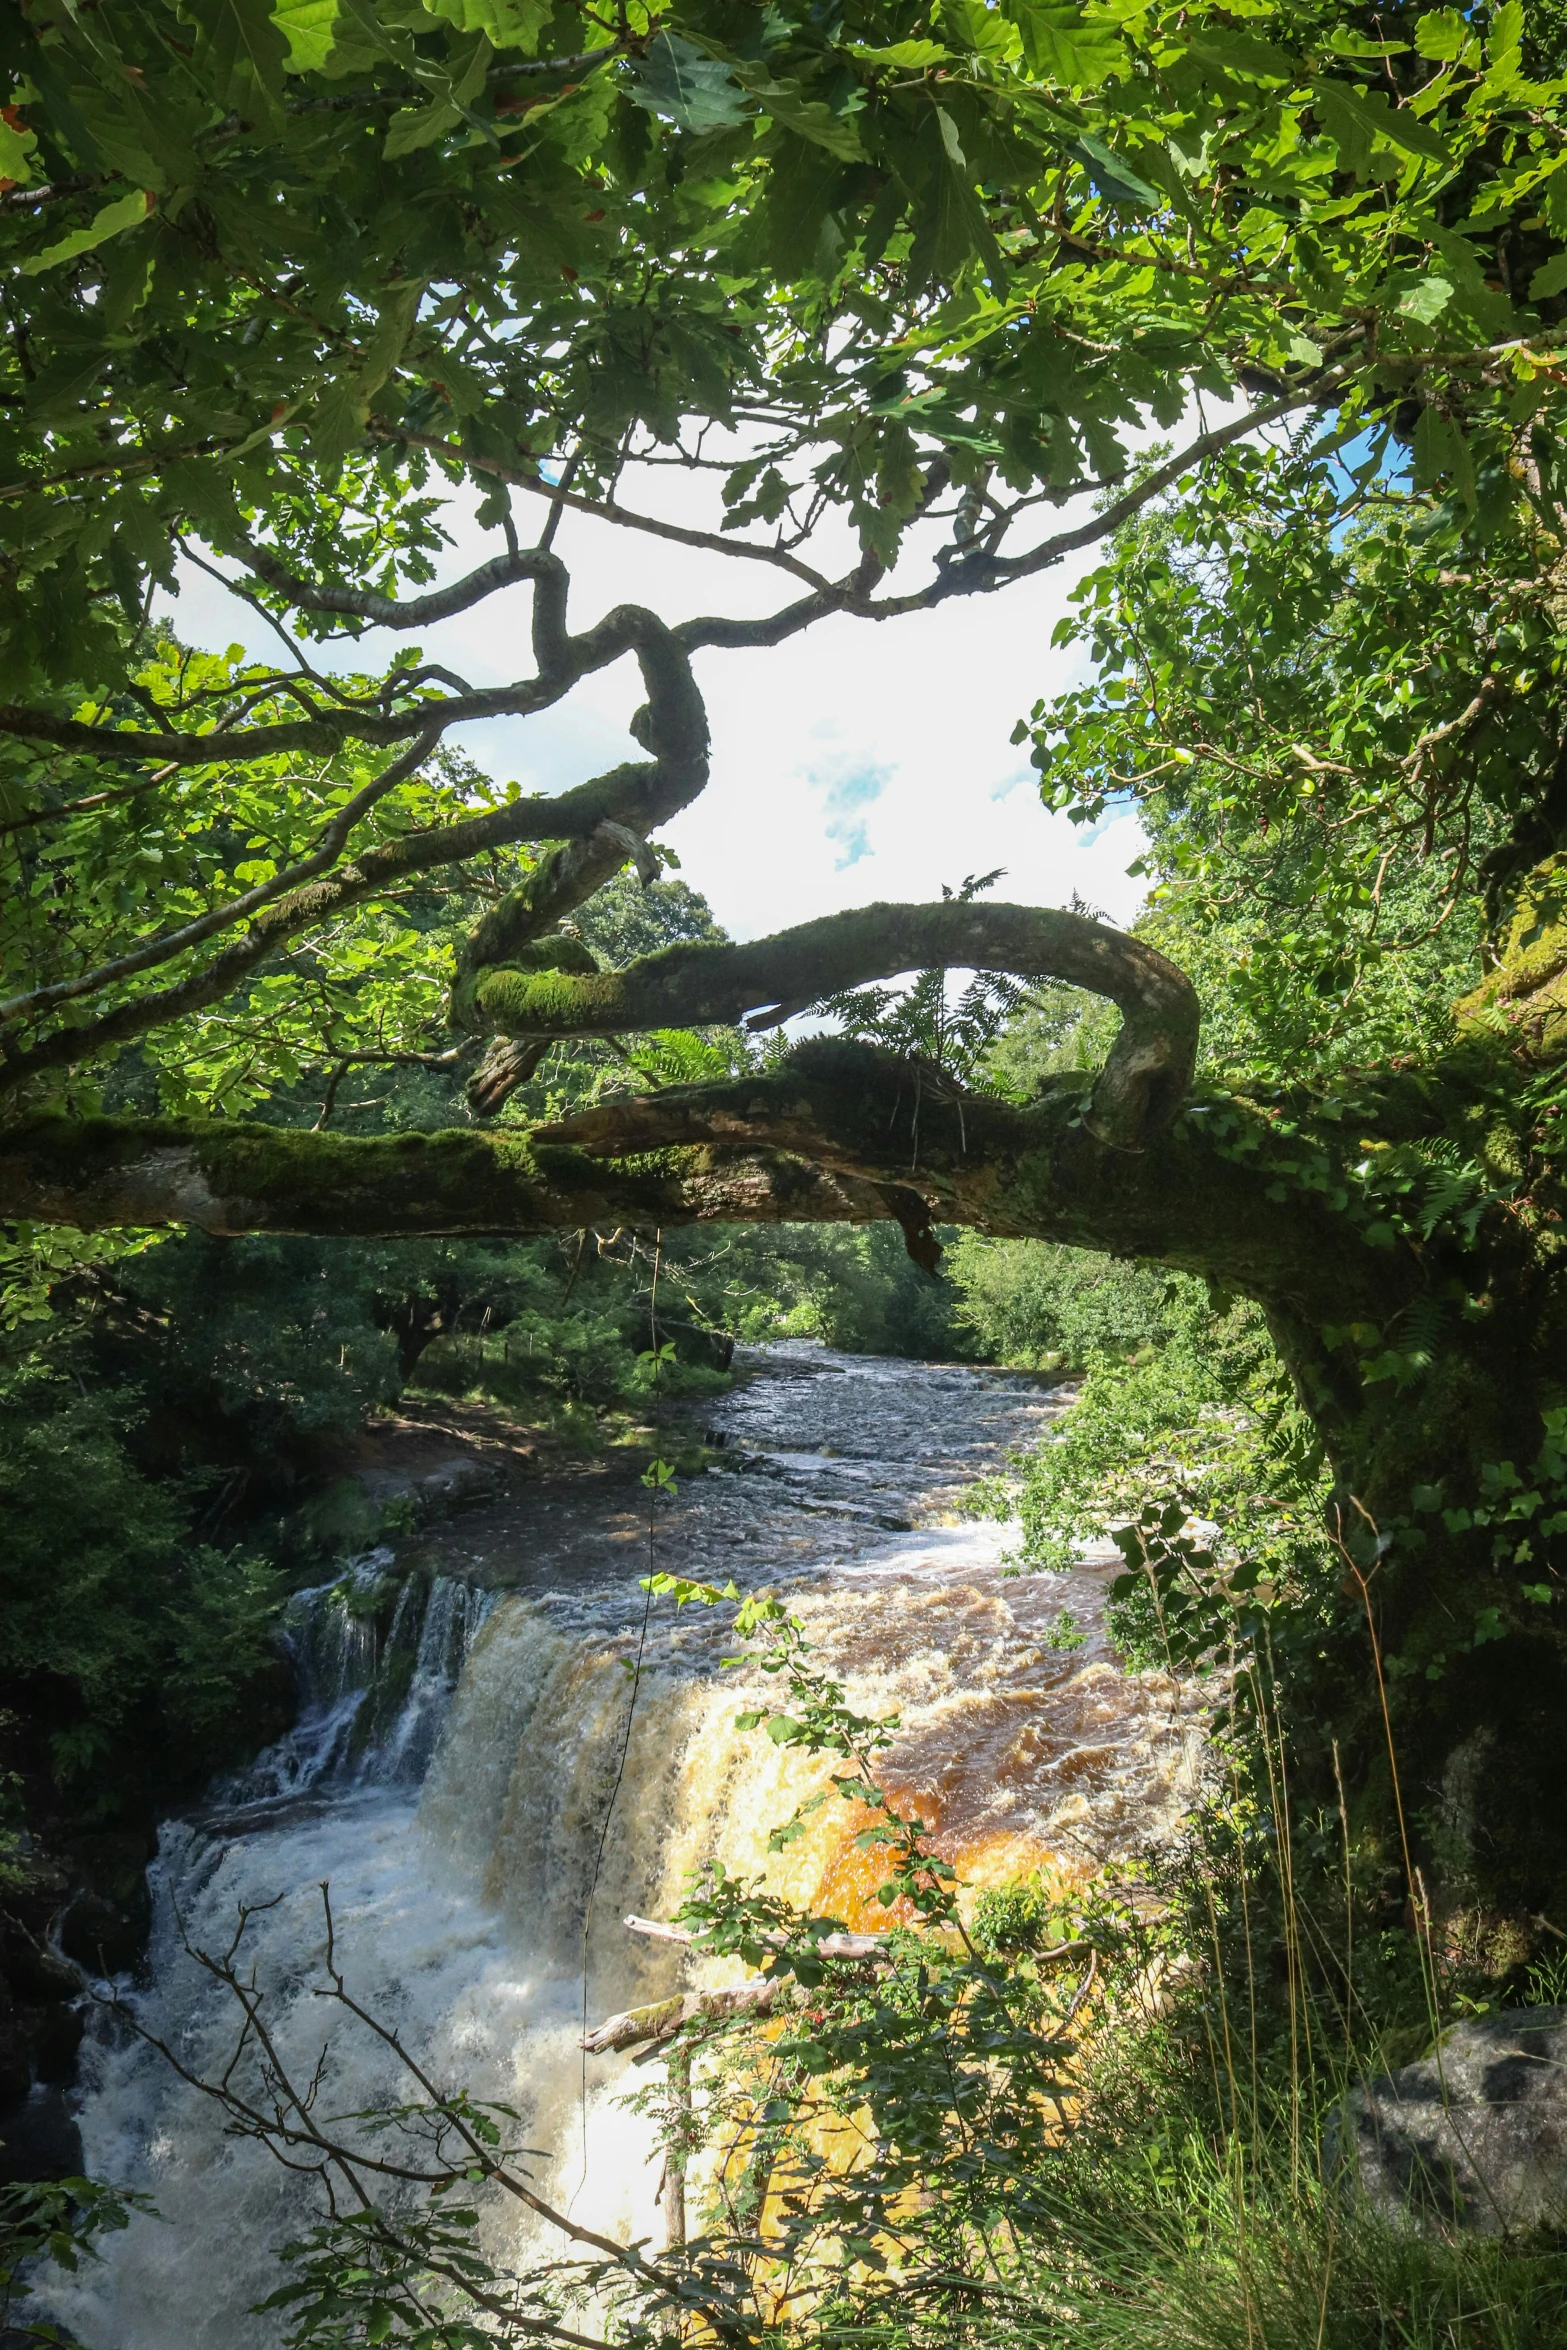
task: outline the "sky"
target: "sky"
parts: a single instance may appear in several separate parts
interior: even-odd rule
[[[1050,647],[1051,632],[1091,555],[995,594],[878,624],[838,616],[771,651],[704,651],[696,660],[713,732],[712,780],[702,798],[659,834],[730,934],[743,940],[872,900],[930,901],[971,875],[1005,867],[995,897],[1056,907],[1077,895],[1121,926],[1135,918],[1144,885],[1126,874],[1142,843],[1135,817],[1122,813],[1086,830],[1042,810],[1026,749],[1008,741],[1017,718],[1082,675],[1078,656]],[[799,592],[788,576],[764,566],[679,547],[567,513],[555,544],[572,574],[571,624],[580,629],[616,601],[643,601],[672,621],[703,612],[761,613]],[[624,729],[643,692],[630,660],[585,681],[553,711],[452,730],[452,738],[498,781],[552,794],[639,753]],[[420,636],[425,658],[447,662],[477,686],[529,674],[527,589],[519,586]],[[234,642],[267,659],[280,650],[252,609],[188,566],[173,617],[184,641],[212,650]],[[706,523],[687,480],[652,474],[622,490],[627,502]],[[455,505],[447,518],[454,544],[441,576],[456,576],[502,547]],[[379,631],[354,650],[352,666],[377,666],[408,642]]]

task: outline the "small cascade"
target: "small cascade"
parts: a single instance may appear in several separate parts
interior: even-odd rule
[[[297,1726],[197,1817],[164,1832],[148,1983],[127,1993],[142,2023],[196,2072],[221,2073],[235,2045],[235,2012],[190,1953],[228,1947],[240,1906],[255,1912],[247,1941],[276,2049],[308,2079],[321,2054],[322,1880],[331,1882],[337,1953],[356,1996],[397,2030],[432,2073],[515,2110],[541,2186],[590,2226],[626,2236],[657,2234],[648,2126],[619,2107],[621,2059],[594,2059],[584,2104],[580,2020],[663,1994],[680,1980],[680,1953],[625,1933],[625,1913],[669,1914],[692,1871],[712,1859],[847,1919],[875,1925],[876,1856],[859,1854],[849,1807],[826,1803],[782,1856],[767,1837],[824,1775],[809,1758],[735,1730],[748,1676],[720,1668],[733,1642],[727,1611],[645,1609],[646,1516],[630,1507],[589,1544],[588,1502],[571,1499],[497,1534],[464,1519],[491,1589],[458,1575],[396,1574],[384,1550],[293,1602],[287,1627],[302,1692]],[[1070,1875],[1172,1828],[1190,1802],[1203,1748],[1198,1700],[1160,1674],[1123,1672],[1101,1628],[1109,1561],[1088,1559],[1067,1578],[1010,1576],[1002,1527],[952,1518],[953,1495],[1036,1435],[1051,1406],[1035,1386],[974,1372],[860,1361],[797,1347],[772,1351],[760,1376],[717,1409],[737,1468],[687,1485],[664,1526],[662,1564],[785,1593],[857,1711],[901,1716],[884,1783],[933,1823],[937,1846],[971,1884],[996,1883],[1045,1864]],[[282,2328],[253,2308],[279,2281],[274,2249],[310,2218],[309,2188],[224,2131],[222,2114],[133,2036],[106,2029],[85,2047],[79,2115],[90,2170],[149,2193],[167,2224],[137,2219],[96,2264],[49,2287],[49,2314],[95,2350],[277,2350]],[[374,2036],[352,2025],[333,2035],[321,2087],[333,2111],[355,2112],[406,2093]],[[493,2246],[504,2255],[531,2251],[510,2212],[494,2214]]]
[[[431,1762],[467,1660],[498,1594],[449,1578],[436,1578],[429,1587],[408,1685],[389,1730],[365,1758],[364,1775],[375,1780],[419,1782]],[[398,1632],[404,1603],[401,1597],[388,1639],[388,1657],[399,1658]]]
[[[465,1662],[496,1594],[448,1577],[397,1576],[394,1552],[380,1547],[354,1563],[344,1577],[294,1593],[284,1613],[283,1632],[299,1686],[299,1710],[295,1725],[242,1772],[230,1776],[213,1792],[224,1810],[282,1802],[328,1788],[418,1781],[430,1763]]]

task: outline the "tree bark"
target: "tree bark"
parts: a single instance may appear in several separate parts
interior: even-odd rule
[[[832,1175],[795,1161],[753,1154],[686,1152],[647,1168],[623,1168],[565,1147],[536,1146],[521,1131],[455,1131],[358,1138],[217,1119],[47,1116],[0,1130],[0,1218],[84,1228],[184,1226],[221,1236],[268,1232],[337,1237],[523,1236],[588,1227],[681,1225],[711,1222],[863,1222],[896,1215],[883,1187]]]
[[[1123,1021],[1085,1112],[1095,1134],[1126,1149],[1141,1149],[1173,1119],[1192,1082],[1200,1020],[1199,999],[1185,974],[1145,942],[1105,925],[1061,910],[955,900],[925,905],[876,904],[803,925],[750,944],[705,941],[676,945],[618,972],[583,972],[562,953],[561,968],[539,968],[547,943],[525,969],[512,965],[504,915],[488,917],[469,942],[452,1008],[458,1025],[515,1036],[583,1036],[747,1020],[752,1030],[774,1027],[828,995],[920,967],[970,968],[1066,981],[1115,1001]]]

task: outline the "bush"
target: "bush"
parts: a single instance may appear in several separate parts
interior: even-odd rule
[[[192,1788],[273,1725],[257,1716],[277,1697],[270,1636],[282,1599],[281,1579],[257,1557],[194,1540],[190,1520],[208,1498],[204,1488],[177,1481],[154,1482],[136,1467],[125,1442],[138,1399],[83,1391],[66,1362],[33,1350],[5,1363],[0,1382],[0,1706],[44,1740],[48,1770],[77,1807],[108,1817],[144,1789]]]
[[[967,1230],[954,1237],[947,1268],[958,1297],[954,1317],[975,1350],[986,1359],[1027,1368],[1083,1370],[1095,1356],[1131,1355],[1168,1337],[1173,1278],[1159,1269],[1047,1242],[994,1239]]]

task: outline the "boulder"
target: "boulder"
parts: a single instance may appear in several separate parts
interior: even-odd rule
[[[1350,2092],[1323,2148],[1328,2175],[1355,2175],[1369,2203],[1386,2216],[1491,2235],[1567,2226],[1567,2006],[1511,2010],[1450,2028],[1428,2057]]]

